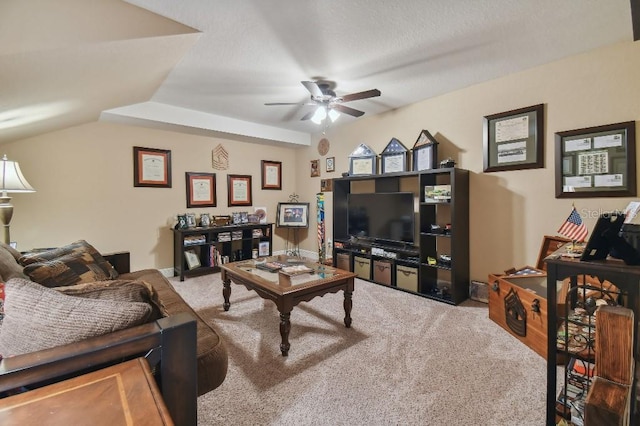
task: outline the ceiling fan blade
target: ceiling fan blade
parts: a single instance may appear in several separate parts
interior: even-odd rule
[[[300,81],[311,94],[314,97],[322,97],[323,93],[319,87],[316,82],[310,81]]]
[[[374,97],[380,96],[381,92],[380,91],[376,89],[372,89],[372,90],[365,91],[346,95],[340,97],[342,100],[342,102],[347,102]]]
[[[315,110],[313,111],[311,111],[304,115],[301,119],[301,121],[305,121],[311,119],[315,112]]]
[[[345,114],[347,114],[355,117],[359,117],[365,114],[363,112],[340,104],[336,104],[331,107],[334,109]]]
[[[293,105],[302,106],[307,104],[305,103],[265,103],[264,105],[270,106],[277,105]]]

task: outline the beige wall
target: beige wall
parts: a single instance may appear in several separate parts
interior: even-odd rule
[[[471,275],[473,279],[486,280],[487,273],[535,263],[543,236],[554,234],[569,214],[573,201],[591,230],[599,212],[625,208],[630,198],[556,199],[554,195],[554,132],[640,119],[640,83],[636,77],[640,65],[640,43],[623,43],[451,93],[381,115],[361,118],[346,125],[330,128],[326,135],[316,134],[311,148],[290,149],[97,122],[2,146],[10,159],[19,161],[36,194],[14,194],[15,213],[11,229],[20,249],[64,244],[80,238],[86,239],[102,251],[131,250],[133,268],[150,267],[166,268],[172,266],[172,234],[169,228],[176,214],[186,212],[184,171],[213,172],[210,160],[211,150],[221,142],[229,152],[231,165],[229,171],[217,171],[218,208],[189,210],[225,214],[237,209],[227,208],[226,174],[253,174],[253,205],[267,207],[270,220],[274,220],[277,201],[286,201],[294,191],[311,204],[310,230],[300,230],[301,249],[313,252],[317,251],[315,194],[320,191],[320,179],[337,177],[348,168],[348,156],[359,143],[365,143],[380,153],[393,136],[411,148],[421,129],[428,129],[440,143],[439,159],[452,156],[460,167],[471,170]],[[497,173],[482,173],[482,116],[540,103],[545,103],[545,168]],[[132,184],[132,146],[172,149],[173,189],[134,188]],[[260,191],[260,159],[283,161],[283,191]],[[317,141],[325,135],[331,142],[330,152],[322,158],[317,151]],[[329,192],[326,196],[327,237],[331,237],[331,216],[332,196]],[[287,233],[279,230],[274,241],[274,250],[284,250]],[[321,177],[311,178],[309,161],[321,159]],[[325,163],[326,156],[336,157],[336,172],[327,173]]]
[[[640,43],[629,42],[602,49],[454,92],[381,115],[361,118],[346,126],[330,129],[325,136],[331,141],[331,148],[327,156],[336,156],[336,173],[327,173],[322,156],[322,175],[318,178],[309,178],[308,171],[299,170],[299,181],[308,185],[297,188],[302,195],[311,198],[319,189],[321,178],[338,177],[348,169],[348,156],[359,143],[365,143],[379,154],[394,136],[410,149],[422,129],[428,129],[440,143],[438,149],[439,158],[454,157],[458,167],[470,169],[470,231],[471,275],[473,279],[486,280],[488,272],[499,272],[511,267],[535,264],[544,235],[554,235],[571,210],[572,202],[581,213],[588,227],[592,229],[599,212],[625,208],[631,198],[555,199],[554,132],[640,119],[640,79],[636,76],[640,65]],[[545,103],[545,168],[504,172],[483,173],[483,116],[541,103]],[[322,134],[315,136],[314,148],[301,152],[301,164],[320,157],[315,147]],[[313,247],[316,241],[304,241],[303,247]],[[383,94],[379,101],[384,103],[384,87],[379,87]]]
[[[253,206],[266,206],[269,221],[275,221],[277,201],[286,201],[289,194],[294,192],[295,150],[271,146],[261,146],[257,150],[255,144],[100,122],[95,122],[2,146],[9,158],[19,162],[23,172],[37,192],[30,194],[13,194],[14,217],[11,223],[11,234],[21,250],[61,245],[84,238],[103,252],[126,250],[131,252],[132,268],[170,268],[173,264],[173,234],[170,228],[175,222],[175,215],[189,211],[197,213],[228,214],[233,211],[253,211],[253,207],[227,207],[227,174],[252,174]],[[171,149],[172,169],[172,188],[133,188],[133,146]],[[217,208],[186,208],[185,187],[185,175],[186,171],[216,173]],[[261,191],[261,160],[282,161],[283,185],[282,191]],[[230,167],[225,171],[212,170],[211,150],[221,143],[229,153]],[[274,237],[274,250],[284,250],[283,234],[278,231]]]

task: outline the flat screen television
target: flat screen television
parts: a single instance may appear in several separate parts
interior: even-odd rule
[[[414,209],[414,194],[409,192],[397,192],[393,193],[365,193],[349,194],[347,202],[348,209],[347,233],[351,236],[382,241],[410,243],[414,243],[415,216]]]

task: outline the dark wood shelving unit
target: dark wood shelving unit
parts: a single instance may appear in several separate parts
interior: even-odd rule
[[[468,298],[469,284],[469,170],[455,168],[443,168],[416,172],[404,172],[380,175],[354,176],[334,179],[334,227],[333,232],[334,242],[333,257],[335,266],[354,271],[354,257],[370,259],[368,280],[376,282],[373,278],[376,260],[392,263],[392,270],[390,283],[386,285],[447,303],[457,305]],[[412,188],[419,208],[415,213],[416,243],[412,245],[400,242],[380,242],[368,240],[363,241],[355,240],[348,235],[348,197],[352,190],[352,185],[361,185],[363,182],[377,193],[406,191],[407,186]],[[433,201],[425,200],[425,186],[451,185],[451,199],[446,201]],[[401,282],[408,266],[411,273],[414,268],[417,281],[414,287]],[[428,257],[438,260],[442,254],[450,256],[452,266],[428,264]],[[441,226],[450,225],[450,230],[446,234],[430,232],[432,224]],[[381,249],[391,254],[391,257],[375,255],[373,249]],[[368,279],[366,274],[358,276]]]
[[[272,241],[273,223],[265,224],[245,224],[209,227],[205,228],[201,227],[182,229],[174,229],[174,275],[179,276],[181,281],[186,277],[196,276],[214,273],[220,270],[219,265],[223,263],[252,258],[253,252],[260,249],[260,243],[268,243],[268,254],[264,254],[260,257],[272,254]],[[190,269],[185,254],[189,250],[197,256],[200,265]]]

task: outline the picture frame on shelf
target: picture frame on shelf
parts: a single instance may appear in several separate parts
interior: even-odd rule
[[[215,173],[194,172],[185,172],[186,192],[186,200],[187,208],[202,207],[216,207],[216,177]]]
[[[525,169],[544,168],[544,103],[527,107],[490,115],[484,117],[483,124],[484,172],[508,171]]]
[[[183,215],[177,215],[177,222],[175,228],[178,229],[188,229],[187,220],[186,214],[181,214]]]
[[[233,174],[227,176],[228,186],[228,206],[252,206],[252,175],[239,175]]]
[[[310,163],[310,176],[312,177],[316,177],[320,176],[320,171],[319,160],[311,160]]]
[[[203,227],[210,227],[211,225],[211,218],[209,214],[207,213],[202,213],[200,216],[200,226]]]
[[[335,170],[335,157],[329,157],[327,158],[326,159],[326,171],[329,172],[334,172]]]
[[[416,140],[412,148],[413,164],[413,170],[416,171],[429,170],[437,168],[437,149],[438,143],[431,133],[427,130],[423,129]]]
[[[262,189],[267,190],[282,190],[282,162],[279,161],[263,160],[261,162]]]
[[[354,176],[361,175],[375,175],[377,171],[377,154],[370,147],[363,143],[361,143],[356,148],[349,156],[349,174]]]
[[[381,174],[385,174],[399,172],[404,172],[408,170],[408,149],[396,138],[392,138],[380,155],[381,159]]]
[[[172,188],[171,163],[171,151],[169,150],[133,146],[134,177],[134,187]]]
[[[196,214],[194,213],[188,213],[185,215],[186,219],[187,228],[194,228],[197,226],[196,219]]]
[[[635,121],[624,122],[567,131],[557,132],[555,136],[555,174],[556,198],[617,197],[629,197],[636,196],[636,163],[635,140]]]
[[[188,250],[184,252],[185,259],[189,270],[191,270],[197,268],[201,266],[201,263],[198,255],[192,250]]]
[[[309,224],[309,203],[298,203],[280,202],[278,206],[276,217],[276,226],[279,227],[304,228],[308,228]]]

